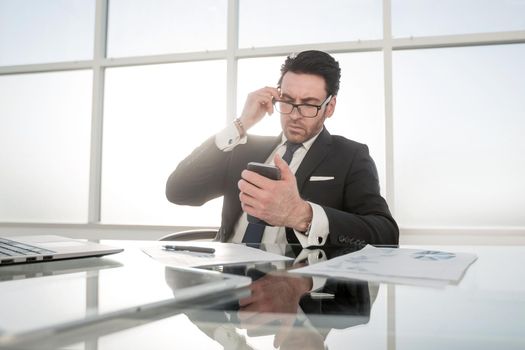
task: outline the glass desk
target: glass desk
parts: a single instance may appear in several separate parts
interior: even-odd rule
[[[470,266],[460,283],[442,288],[435,288],[333,279],[299,277],[286,272],[289,268],[346,253],[350,250],[326,249],[307,253],[296,246],[266,247],[274,252],[276,248],[289,255],[302,257],[288,263],[238,265],[214,268],[228,273],[243,274],[254,279],[249,288],[239,288],[222,293],[214,293],[181,303],[147,308],[90,323],[63,327],[50,327],[56,331],[44,336],[22,339],[21,343],[4,344],[4,348],[15,349],[186,349],[350,349],[525,349],[525,280],[521,271],[525,258],[525,246],[425,246],[425,248],[455,252],[471,252],[477,254],[478,260]],[[138,249],[146,243],[138,241],[102,241],[106,244],[124,247],[125,252],[108,257],[5,267],[0,267],[0,295],[13,301],[12,305],[1,307],[0,326],[12,320],[30,328],[25,322],[43,323],[50,313],[59,313],[66,319],[80,315],[89,310],[111,310],[130,302],[147,304],[174,295],[176,288],[170,270],[159,265]],[[33,298],[31,303],[16,305],[16,296],[28,292]],[[30,312],[34,307],[36,312],[29,321],[19,319]],[[26,287],[32,284],[39,285],[38,289],[29,292]]]

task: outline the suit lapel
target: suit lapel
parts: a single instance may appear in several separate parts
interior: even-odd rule
[[[321,161],[325,158],[329,151],[331,147],[332,138],[329,132],[324,128],[310,148],[298,169],[295,175],[299,191],[300,193],[306,181],[313,172],[317,167]]]
[[[246,167],[248,162],[260,162],[264,163],[273,151],[281,141],[282,137],[280,134],[277,138],[267,137],[248,136],[252,139],[246,145],[246,149],[238,153],[232,165],[235,169],[233,173],[239,175]],[[233,212],[231,217],[232,221],[232,230],[234,224],[243,212],[238,197],[237,180],[232,186],[232,190],[235,195],[234,198],[236,198]]]
[[[248,162],[259,162],[264,163],[269,156],[277,146],[281,140],[280,134],[276,139],[267,137],[258,138],[254,136],[249,136],[255,140],[247,145],[246,149],[239,153],[237,158],[235,161],[236,166],[242,171],[246,168]]]

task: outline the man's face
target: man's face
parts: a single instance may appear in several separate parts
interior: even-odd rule
[[[281,83],[281,100],[299,104],[304,103],[316,105],[321,105],[327,97],[324,80],[321,76],[309,74],[299,74],[291,72],[287,72],[284,76]],[[312,118],[306,118],[301,115],[296,108],[289,114],[281,114],[281,125],[284,134],[289,141],[296,143],[302,143],[308,140],[314,136],[322,129],[325,119],[331,117],[334,111],[336,100],[334,95],[329,102],[320,109],[316,117]]]

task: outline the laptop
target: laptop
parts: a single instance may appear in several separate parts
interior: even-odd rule
[[[54,235],[37,235],[32,236],[0,237],[0,266],[14,264],[39,262],[55,260],[88,257],[95,257],[122,252],[124,249],[107,246],[101,244]]]
[[[121,267],[121,263],[110,258],[88,257],[82,259],[60,260],[50,261],[43,264],[33,263],[35,264],[29,264],[23,263],[3,265],[0,269],[0,282],[25,279],[38,278],[68,274],[79,273],[89,273],[92,271],[98,271],[106,269]]]
[[[113,268],[97,267],[55,275],[47,275],[36,278],[12,279],[0,282],[0,349],[51,349],[60,348],[81,342],[92,343],[107,334],[112,334],[150,322],[183,313],[187,309],[214,308],[218,306],[251,295],[247,287],[251,283],[251,279],[245,276],[237,276],[202,269],[167,267],[159,263],[137,249],[128,249],[114,259],[122,264]],[[76,260],[51,262],[47,264],[31,264],[7,266],[0,268],[0,278],[6,269],[10,270],[19,267],[35,268],[41,266],[62,263],[76,263]],[[86,261],[95,259],[82,259]]]

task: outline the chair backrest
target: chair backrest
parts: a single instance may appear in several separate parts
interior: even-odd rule
[[[198,240],[213,240],[217,235],[219,229],[208,228],[204,229],[198,229],[181,231],[168,234],[160,238],[159,240],[164,241],[168,241],[179,240],[183,241]]]

